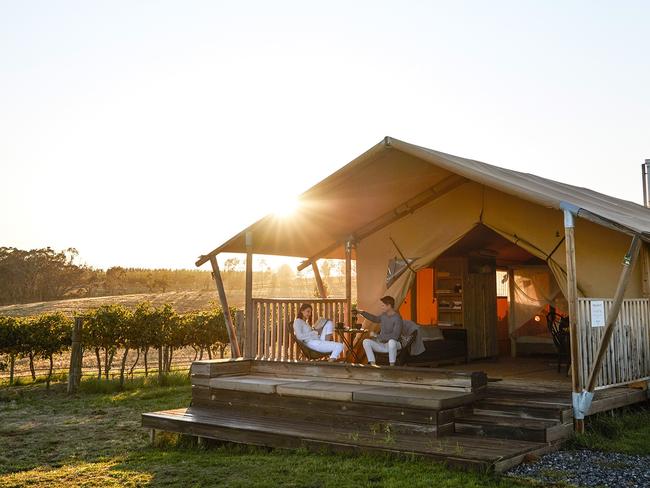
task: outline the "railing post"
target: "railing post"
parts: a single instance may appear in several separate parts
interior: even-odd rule
[[[235,322],[236,334],[238,338],[238,342],[240,345],[240,351],[243,357],[247,357],[247,346],[248,348],[246,330],[243,310],[237,309],[235,315]]]

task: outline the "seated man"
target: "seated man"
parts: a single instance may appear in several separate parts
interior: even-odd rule
[[[298,316],[295,320],[293,326],[296,339],[303,342],[309,348],[322,353],[331,353],[328,361],[336,361],[344,350],[344,344],[329,340],[332,336],[334,331],[334,324],[330,319],[324,323],[320,334],[311,327],[312,307],[310,304],[302,304],[299,309]]]
[[[380,299],[382,314],[377,317],[365,311],[357,312],[370,321],[380,323],[381,328],[379,333],[375,339],[365,339],[363,342],[363,347],[365,351],[370,365],[375,365],[375,357],[374,352],[380,352],[384,353],[388,352],[390,365],[394,367],[397,355],[397,350],[402,348],[400,341],[403,323],[401,316],[394,309],[395,302],[393,297],[389,296],[385,296]]]

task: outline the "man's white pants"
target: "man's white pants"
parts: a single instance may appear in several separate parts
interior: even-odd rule
[[[324,326],[319,340],[310,340],[306,342],[306,345],[313,350],[324,353],[330,353],[330,359],[338,359],[344,348],[344,344],[334,341],[326,340],[326,338],[334,333],[334,325],[332,321],[328,321]]]
[[[391,339],[386,343],[381,343],[372,339],[363,339],[363,347],[369,362],[371,363],[375,363],[375,352],[388,353],[389,357],[389,362],[391,365],[395,364],[397,354],[397,350],[401,349],[401,345],[398,341]]]

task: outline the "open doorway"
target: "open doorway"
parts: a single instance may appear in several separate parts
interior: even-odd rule
[[[413,320],[422,325],[447,329],[461,329],[466,336],[468,361],[475,363],[484,360],[511,363],[515,360],[532,363],[529,369],[551,369],[556,350],[546,324],[546,315],[551,306],[561,311],[565,310],[564,299],[550,269],[545,262],[483,225],[477,225],[427,267],[419,271],[406,299],[400,310],[404,318]]]

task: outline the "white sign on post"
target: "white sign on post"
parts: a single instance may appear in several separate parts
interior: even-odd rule
[[[593,327],[605,327],[605,316],[604,301],[590,301],[591,325]]]

